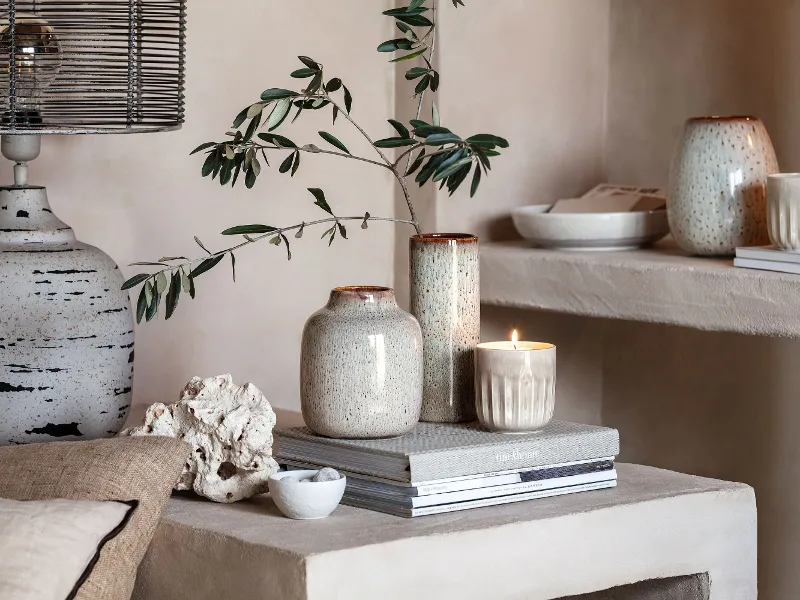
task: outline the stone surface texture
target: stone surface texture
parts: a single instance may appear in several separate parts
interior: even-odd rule
[[[744,117],[721,118],[710,117],[689,120],[679,143],[671,168],[667,207],[670,229],[678,244],[685,250],[693,254],[707,256],[732,256],[737,247],[768,245],[769,241],[767,226],[767,176],[779,172],[778,161],[768,133],[762,122],[756,118]]]
[[[342,505],[325,521],[301,523],[284,518],[267,495],[226,507],[184,498],[173,498],[140,568],[134,599],[184,600],[255,599],[267,596],[289,600],[458,599],[547,600],[597,591],[646,580],[708,572],[712,585],[711,600],[756,600],[756,509],[754,493],[749,486],[685,475],[643,466],[620,464],[618,488],[408,520]]]
[[[533,309],[588,316],[677,325],[707,331],[722,331],[772,337],[800,338],[800,322],[796,317],[800,304],[800,279],[795,275],[733,268],[731,260],[689,257],[669,239],[652,249],[606,253],[564,252],[533,249],[520,242],[487,244],[482,248],[482,302],[490,305]]]
[[[120,290],[124,279],[115,262],[99,249],[77,241],[73,230],[55,216],[49,205],[45,187],[0,188],[0,444],[82,440],[113,436],[122,428],[131,405],[134,349],[134,327],[128,292]]]
[[[420,323],[424,342],[424,396],[421,414],[421,421],[455,423],[475,420],[474,349],[480,340],[480,266],[478,238],[465,234],[427,234],[410,238],[410,289],[411,311]]]
[[[335,481],[340,479],[341,475],[334,469],[326,467],[319,470],[318,473],[311,478],[311,482],[320,482]]]
[[[328,304],[309,318],[303,331],[301,351],[301,407],[307,426],[317,434],[334,438],[380,438],[400,436],[410,431],[419,420],[423,388],[423,355],[422,334],[417,319],[397,306],[393,289],[378,287],[348,287],[332,289]]]
[[[272,430],[276,422],[276,417],[269,403],[261,391],[251,383],[240,386],[233,383],[231,375],[222,375],[205,379],[195,377],[185,387],[178,402],[168,405],[158,403],[148,407],[143,425],[124,430],[120,435],[133,436],[155,435],[180,438],[191,445],[194,451],[175,486],[175,490],[191,490],[216,502],[231,503],[267,492],[269,476],[278,471],[278,466],[272,457]]]

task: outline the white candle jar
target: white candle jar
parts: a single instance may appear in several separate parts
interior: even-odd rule
[[[532,342],[492,342],[478,345],[475,355],[476,408],[479,421],[489,430],[506,433],[529,433],[544,428],[553,417],[555,402],[556,376],[556,348],[553,344]]]

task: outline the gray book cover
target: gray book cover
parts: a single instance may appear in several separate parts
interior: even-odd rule
[[[543,430],[532,434],[512,435],[488,432],[476,424],[450,424],[420,423],[408,434],[399,438],[376,440],[339,440],[318,436],[306,428],[283,429],[276,432],[279,446],[278,459],[297,460],[395,480],[414,483],[548,465],[559,465],[583,460],[615,457],[619,452],[619,435],[616,429],[558,421],[553,421]]]

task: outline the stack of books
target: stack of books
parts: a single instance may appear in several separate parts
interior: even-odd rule
[[[277,462],[287,469],[317,469],[330,466],[348,478],[342,503],[404,517],[415,517],[614,487],[617,479],[614,461],[619,451],[619,435],[615,429],[556,421],[552,421],[544,430],[533,434],[511,435],[487,432],[475,424],[443,424],[419,423],[410,434],[390,440],[339,440],[320,437],[303,427],[276,431],[278,443]]]
[[[736,256],[734,262],[734,266],[744,268],[789,273],[796,274],[800,274],[800,252],[780,250],[770,246],[768,247],[745,247],[736,249]]]

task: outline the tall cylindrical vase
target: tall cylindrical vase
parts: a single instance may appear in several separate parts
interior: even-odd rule
[[[120,290],[124,279],[114,261],[100,250],[76,240],[73,230],[55,216],[49,206],[45,189],[40,187],[0,187],[0,444],[87,439],[112,436],[121,429],[129,410],[132,394],[134,328],[128,293]]]
[[[301,408],[306,425],[316,433],[327,437],[369,439],[401,436],[411,430],[418,423],[422,398],[422,336],[419,325],[413,316],[398,307],[393,289],[379,287],[343,287],[332,290],[328,303],[308,319],[303,332],[301,350]]]
[[[764,245],[768,244],[766,189],[768,175],[779,172],[777,159],[767,130],[759,119],[751,117],[703,117],[688,120],[673,160],[671,172],[667,206],[670,229],[678,245],[691,254],[705,256],[733,256],[737,247]]]
[[[422,329],[424,349],[424,385],[421,421],[454,423],[474,420],[476,415],[474,397],[474,351],[480,340],[480,306],[479,243],[477,237],[467,234],[427,234],[411,237],[410,242],[410,278],[411,312],[418,320]]]

